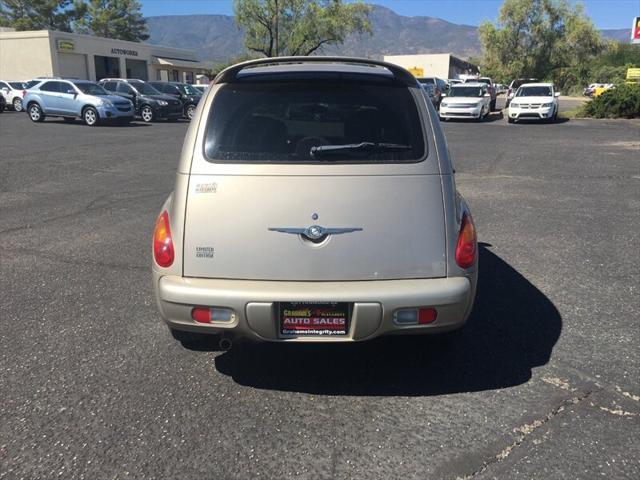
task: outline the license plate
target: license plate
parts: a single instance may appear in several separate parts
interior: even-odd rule
[[[348,330],[350,307],[349,303],[343,302],[280,302],[279,307],[280,333],[284,335],[309,336],[326,336],[347,335]]]

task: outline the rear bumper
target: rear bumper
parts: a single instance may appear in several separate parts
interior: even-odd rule
[[[459,108],[449,107],[445,107],[441,105],[439,113],[440,118],[479,118],[482,114],[482,106],[469,107]]]
[[[162,317],[171,328],[202,333],[221,333],[274,342],[345,342],[366,340],[389,334],[424,334],[453,330],[462,326],[470,313],[475,295],[476,276],[431,279],[345,282],[294,282],[227,280],[188,278],[173,276],[159,276],[155,274],[154,285],[158,307]],[[348,302],[353,304],[353,311],[347,335],[326,337],[300,337],[280,335],[277,304],[281,301]],[[393,314],[396,309],[422,306],[436,307],[438,313],[437,320],[430,325],[398,325],[394,323]],[[234,320],[228,323],[200,324],[191,319],[191,311],[194,306],[214,306],[232,309],[235,314]]]

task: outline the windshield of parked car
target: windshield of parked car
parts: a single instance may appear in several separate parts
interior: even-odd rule
[[[109,95],[111,94],[101,86],[95,83],[87,82],[78,82],[73,84],[82,92],[89,95],[98,95],[96,96],[105,95]]]
[[[390,83],[338,82],[337,81],[277,81],[227,84],[217,92],[207,120],[204,153],[208,160],[238,163],[286,163],[359,162],[364,163],[385,162],[414,162],[423,159],[425,148],[422,127],[415,100],[407,87]]]
[[[451,88],[448,93],[448,97],[483,97],[483,87],[456,87]]]
[[[426,77],[424,78],[419,78],[417,79],[420,83],[425,84],[433,84],[435,83],[435,79],[430,77]]]
[[[139,93],[143,95],[163,95],[159,91],[146,82],[140,81],[129,81],[130,85]]]
[[[21,82],[8,82],[10,86],[14,89],[21,90],[25,88],[25,84]]]
[[[202,95],[202,92],[191,85],[189,84],[179,84],[178,87],[182,92],[183,94],[190,95]]]
[[[550,87],[544,86],[533,86],[531,87],[520,87],[516,93],[516,97],[537,97],[552,96],[552,91]]]

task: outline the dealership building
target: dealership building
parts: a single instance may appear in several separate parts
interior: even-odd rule
[[[196,76],[205,72],[205,65],[199,62],[194,51],[166,47],[142,43],[118,40],[81,34],[47,30],[33,31],[8,31],[4,28],[0,33],[0,79],[7,81],[18,81],[40,77],[67,77],[97,81],[103,78],[135,78],[147,80],[175,81],[196,83]]]
[[[392,55],[384,57],[384,61],[401,66],[412,72],[417,77],[437,77],[443,79],[451,79],[460,78],[460,75],[479,75],[479,68],[475,65],[448,53],[443,54]]]

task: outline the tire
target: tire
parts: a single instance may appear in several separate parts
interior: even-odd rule
[[[496,107],[496,100],[494,99],[495,100],[491,100],[490,105],[490,111],[495,111]]]
[[[514,123],[514,119],[510,117],[507,117],[507,120],[509,124],[513,124]]]
[[[30,119],[34,122],[39,123],[44,121],[46,117],[38,103],[33,103],[28,106],[28,112]]]
[[[15,97],[12,102],[12,105],[15,111],[17,112],[21,112],[23,109],[22,99],[18,97]]]
[[[148,105],[144,105],[141,109],[140,111],[140,115],[142,119],[145,123],[151,123],[154,119],[154,113],[152,108]]]
[[[97,110],[93,107],[86,107],[83,111],[82,116],[83,120],[86,125],[91,127],[95,126],[99,124],[100,120]]]
[[[75,121],[75,117],[63,117],[64,121],[67,123],[74,123]]]
[[[191,104],[187,106],[185,110],[185,117],[190,120],[192,119],[196,108],[196,106],[192,104]]]

